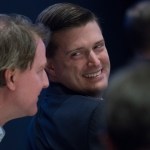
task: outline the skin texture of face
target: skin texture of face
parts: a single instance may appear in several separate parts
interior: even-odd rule
[[[46,62],[47,64],[45,53],[45,46],[41,39],[37,38],[37,46],[34,60],[32,65],[30,69],[30,67],[24,71],[23,72],[18,69],[16,70],[14,82],[15,87],[14,92],[13,94],[15,98],[13,101],[14,108],[15,106],[17,111],[18,110],[16,113],[20,115],[20,117],[24,116],[28,116],[33,115],[37,112],[37,105],[38,97],[42,89],[47,87],[49,84],[47,76],[45,70]]]
[[[100,94],[102,90],[103,90],[107,87],[109,74],[110,72],[110,63],[109,58],[105,44],[102,34],[102,33],[98,25],[95,21],[91,22],[90,22],[83,26],[69,29],[62,31],[57,32],[54,36],[57,42],[59,48],[58,49],[56,54],[53,59],[48,62],[50,62],[54,78],[54,81],[57,82],[61,83],[70,89],[71,89],[78,92],[83,93],[90,95],[96,95]]]

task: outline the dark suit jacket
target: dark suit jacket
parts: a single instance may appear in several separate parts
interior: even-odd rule
[[[99,131],[104,128],[101,122],[102,118],[102,108],[104,104],[103,100],[102,100],[88,96],[81,95],[69,90],[61,85],[57,84],[51,83],[49,88],[47,90],[45,98],[41,100],[39,106],[39,110],[37,114],[32,121],[31,126],[29,130],[29,145],[28,149],[33,150],[100,150],[101,146],[97,136]]]

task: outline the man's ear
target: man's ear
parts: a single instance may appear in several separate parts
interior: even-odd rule
[[[53,60],[48,60],[47,67],[46,65],[46,70],[50,79],[53,81],[55,81],[56,77],[56,74],[54,65],[52,61]]]
[[[15,90],[16,86],[15,85],[15,69],[6,69],[4,75],[6,83],[6,85],[9,89],[14,90]]]

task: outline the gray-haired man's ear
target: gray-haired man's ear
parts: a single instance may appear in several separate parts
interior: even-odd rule
[[[4,74],[5,79],[6,83],[6,86],[11,90],[15,90],[16,86],[15,88],[15,70],[10,69],[6,69],[5,73]]]

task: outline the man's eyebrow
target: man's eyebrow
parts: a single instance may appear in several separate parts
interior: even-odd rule
[[[39,68],[41,69],[46,68],[48,63],[46,61],[45,63],[40,65]]]
[[[101,40],[96,42],[95,44],[98,44],[105,43],[105,40],[103,39]]]

